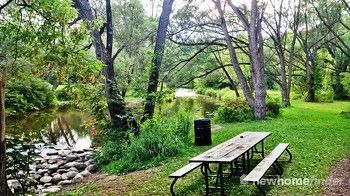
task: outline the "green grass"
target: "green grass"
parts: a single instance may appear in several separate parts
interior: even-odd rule
[[[350,108],[350,102],[318,103],[307,103],[299,101],[293,101],[293,106],[282,110],[282,114],[279,118],[268,120],[226,124],[222,124],[225,128],[213,133],[213,145],[206,147],[198,147],[192,146],[179,156],[169,159],[159,171],[148,174],[149,178],[140,185],[133,191],[129,194],[136,195],[148,195],[152,193],[158,195],[168,195],[171,181],[168,177],[169,174],[186,164],[190,158],[214,146],[227,140],[244,131],[269,131],[273,133],[266,141],[266,148],[269,153],[278,143],[289,143],[293,158],[292,162],[284,165],[284,171],[283,178],[299,178],[326,179],[328,175],[330,167],[338,162],[342,159],[350,155],[350,121],[340,115],[340,111],[348,111]],[[203,183],[204,184],[203,178],[198,170],[179,180],[175,187],[176,192],[180,195],[204,195]],[[322,185],[305,186],[274,186],[266,187],[270,195],[322,195]],[[255,195],[257,190],[254,185],[238,185],[237,179],[226,179],[226,195]],[[98,185],[94,190],[98,192]],[[83,186],[77,190],[87,188]]]

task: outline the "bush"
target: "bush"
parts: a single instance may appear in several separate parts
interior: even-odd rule
[[[334,92],[331,90],[323,90],[321,91],[316,94],[316,98],[318,102],[327,103],[332,103],[334,100]]]
[[[51,88],[50,84],[40,79],[31,77],[29,78],[21,79],[16,81],[12,80],[8,82],[5,102],[7,109],[10,113],[23,113],[33,111],[40,110],[54,106],[56,103],[56,98],[54,93]]]
[[[339,114],[341,114],[341,116],[347,119],[350,119],[350,111],[343,111]]]
[[[104,168],[107,172],[114,173],[120,173],[149,167],[160,164],[160,162],[168,157],[174,156],[180,153],[183,148],[190,143],[189,136],[190,130],[192,130],[192,117],[186,113],[180,111],[172,117],[167,119],[165,118],[155,117],[154,119],[144,122],[141,128],[141,132],[139,136],[135,138],[131,138],[129,143],[121,147],[117,144],[105,144],[95,158],[96,163]],[[117,143],[119,142],[111,141],[113,143]]]
[[[280,113],[280,111],[281,105],[275,102],[269,102],[266,104],[267,112],[267,116],[269,116],[274,117],[279,115]]]
[[[72,88],[68,88],[67,86],[61,85],[60,86],[59,85],[55,91],[55,94],[58,100],[61,101],[73,101],[74,99],[74,93],[72,92]]]
[[[220,107],[216,110],[214,120],[218,122],[228,123],[231,122],[240,122],[253,119],[252,111],[250,107],[247,102],[243,101],[240,99],[236,99],[236,100],[232,102],[227,106],[222,106]]]

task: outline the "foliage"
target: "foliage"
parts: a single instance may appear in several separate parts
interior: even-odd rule
[[[254,119],[253,118],[252,111],[247,102],[240,99],[236,99],[228,105],[223,106],[219,107],[215,113],[214,121],[225,123],[232,122],[241,122]]]
[[[271,102],[267,102],[266,106],[267,108],[267,116],[269,116],[274,117],[279,115],[280,113],[280,111],[281,105],[277,103],[279,102],[273,102],[269,101]]]
[[[72,101],[74,100],[74,96],[72,91],[71,90],[66,87],[68,86],[61,85],[56,88],[55,93],[56,96],[59,101]]]
[[[54,93],[51,88],[52,88],[50,84],[40,79],[32,77],[27,77],[20,80],[12,80],[8,82],[5,102],[7,107],[7,110],[12,113],[23,113],[33,111],[40,110],[54,106],[56,103],[56,98]]]
[[[350,95],[350,73],[344,73],[343,76],[344,79],[342,80],[342,84],[347,94]]]
[[[34,157],[38,155],[34,151],[34,145],[28,144],[23,141],[16,139],[6,138],[6,145],[7,148],[6,153],[6,172],[8,176],[8,179],[15,179],[19,182],[21,186],[21,190],[15,190],[15,195],[24,195],[34,188],[36,184],[35,180],[29,173],[29,164],[32,164],[34,161]]]
[[[130,142],[121,142],[115,143],[115,141],[108,142],[100,151],[98,156],[94,158],[107,172],[116,173],[120,173],[148,167],[159,164],[165,158],[174,156],[180,153],[185,146],[189,145],[189,133],[192,128],[192,117],[186,112],[181,111],[169,118],[162,118],[159,116],[145,122],[141,128],[141,134],[135,138],[131,138]],[[110,164],[106,164],[109,160]]]
[[[330,103],[334,101],[334,96],[335,98],[334,91],[332,90],[320,90],[322,91],[319,91],[316,93],[316,97],[318,102]]]
[[[350,111],[343,111],[340,113],[342,117],[349,119],[350,119]]]
[[[276,118],[267,120],[222,124],[223,129],[212,133],[213,142],[212,146],[206,147],[189,146],[185,153],[179,154],[165,162],[163,166],[156,169],[145,172],[139,172],[128,175],[122,177],[123,181],[132,183],[134,188],[128,189],[130,195],[151,195],[155,193],[158,195],[165,195],[169,194],[169,186],[170,182],[168,175],[187,164],[189,159],[247,130],[261,130],[273,132],[271,136],[267,138],[265,143],[266,152],[270,152],[280,143],[287,142],[290,146],[290,150],[294,157],[291,163],[286,165],[282,165],[284,170],[283,175],[285,179],[297,176],[304,176],[305,178],[322,179],[327,179],[329,174],[329,169],[349,155],[350,127],[349,120],[341,117],[339,113],[350,106],[350,102],[316,103],[305,103],[299,100],[293,102],[293,107],[283,108],[283,116]],[[203,176],[198,169],[187,175],[181,182],[177,188],[176,192],[180,195],[205,195],[205,190],[203,187]],[[323,186],[316,185],[312,186],[270,186],[267,194],[274,195],[323,195],[324,191]],[[225,181],[225,191],[226,195],[254,195],[257,190],[255,186],[248,185],[242,186],[230,181]],[[106,192],[106,188],[120,185],[118,180],[114,183],[102,184],[106,181],[102,180],[94,182],[96,188],[90,191],[97,194]],[[63,192],[64,196],[79,190],[85,190],[90,184],[77,186],[73,191]],[[110,194],[118,194],[115,189],[109,188]],[[285,155],[282,155],[281,160],[285,160]]]

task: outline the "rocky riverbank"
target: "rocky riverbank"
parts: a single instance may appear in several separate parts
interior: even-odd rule
[[[72,147],[63,147],[65,148],[54,146],[43,146],[37,145],[37,149],[35,150],[39,155],[35,158],[33,163],[29,165],[29,178],[34,182],[35,186],[35,190],[30,190],[30,192],[35,192],[36,195],[44,195],[48,193],[58,192],[62,186],[81,181],[85,177],[96,171],[96,166],[92,162],[92,158],[94,151],[92,148],[84,149],[76,149]],[[8,183],[12,190],[21,189],[21,182],[15,179],[9,179]]]

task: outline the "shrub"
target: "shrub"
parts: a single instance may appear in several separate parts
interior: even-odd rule
[[[347,119],[350,119],[350,111],[343,111],[339,114],[341,114],[341,116]]]
[[[183,148],[189,143],[189,133],[192,128],[192,118],[187,112],[180,111],[169,119],[165,118],[156,117],[143,123],[141,128],[141,132],[139,136],[134,138],[130,138],[130,142],[122,147],[116,144],[106,144],[101,149],[100,155],[95,157],[96,163],[104,168],[107,172],[118,173],[149,167],[160,164],[161,161],[168,157],[174,156],[180,153]],[[114,143],[116,141],[110,141]]]
[[[32,111],[39,110],[54,106],[56,103],[56,98],[54,93],[51,88],[50,84],[40,79],[31,77],[27,78],[18,80],[12,80],[8,82],[7,89],[7,93],[5,101],[8,111],[12,113],[23,113]]]
[[[55,94],[58,100],[61,101],[73,101],[74,99],[74,93],[72,92],[72,88],[68,88],[67,86],[61,85],[60,86],[59,85],[55,91]]]
[[[316,94],[316,98],[318,102],[328,103],[332,103],[334,100],[334,92],[331,90],[323,90],[321,91]]]
[[[276,102],[270,102],[272,101],[268,102],[266,105],[267,111],[267,116],[271,116],[274,117],[279,115],[280,113],[280,111],[281,105]]]
[[[236,99],[236,100],[232,102],[227,106],[222,106],[220,107],[216,110],[214,120],[220,122],[228,123],[229,122],[240,122],[253,119],[252,111],[250,107],[247,103],[248,102],[243,101],[240,99]]]

